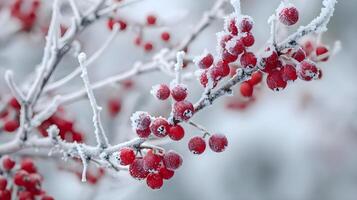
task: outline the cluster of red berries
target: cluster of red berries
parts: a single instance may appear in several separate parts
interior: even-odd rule
[[[41,134],[42,136],[47,137],[48,135],[47,129],[52,125],[56,125],[60,131],[59,134],[60,138],[69,142],[76,142],[80,143],[84,141],[84,134],[75,129],[74,122],[71,120],[65,119],[63,116],[65,115],[65,111],[61,107],[56,113],[46,120],[39,126],[38,125],[38,130]]]
[[[144,42],[143,39],[143,29],[149,27],[153,27],[157,25],[157,17],[151,14],[146,17],[146,23],[141,25],[136,24],[137,27],[138,25],[140,30],[138,34],[135,38],[134,43],[137,46],[141,46],[144,50],[145,52],[149,52],[153,50],[154,49],[154,45],[152,41],[148,41]],[[115,24],[119,24],[120,30],[124,31],[127,27],[128,22],[122,19],[117,19],[113,17],[112,17],[108,19],[107,23],[107,27],[111,30],[113,29],[114,25]],[[166,43],[170,41],[171,35],[168,31],[163,31],[160,36],[161,40]]]
[[[17,199],[22,200],[33,200],[37,199],[46,200],[53,200],[54,198],[46,194],[45,190],[42,190],[41,185],[43,178],[40,174],[37,173],[37,169],[34,163],[31,159],[27,158],[22,159],[18,165],[16,165],[16,162],[9,156],[4,155],[0,160],[1,161],[0,170],[0,200],[7,200],[16,199],[12,195],[16,195]],[[17,191],[14,194],[13,190]]]
[[[146,179],[147,186],[153,189],[160,189],[163,185],[164,181],[172,178],[175,171],[181,166],[183,161],[181,155],[172,150],[164,153],[162,152],[156,152],[156,150],[148,150],[144,156],[140,157],[136,156],[133,148],[126,147],[119,150],[119,164],[125,166],[129,165],[129,172],[132,177],[136,179],[141,180]]]
[[[223,152],[228,145],[228,141],[225,135],[221,134],[214,134],[210,136],[208,143],[211,150],[218,153]],[[204,135],[203,137],[199,136],[195,136],[189,140],[188,147],[190,151],[194,154],[201,154],[205,151],[206,147],[206,143]]]
[[[15,132],[19,127],[20,126],[19,122],[19,118],[21,106],[15,98],[11,98],[7,104],[9,104],[1,111],[0,112],[0,123],[2,123],[2,130],[9,133]]]
[[[21,21],[23,31],[30,31],[34,25],[38,16],[37,17],[37,13],[39,9],[41,3],[40,0],[31,0],[31,5],[29,5],[29,8],[27,11],[24,11],[24,7],[28,6],[27,3],[30,1],[19,0],[15,0],[10,9],[11,9],[11,15]]]

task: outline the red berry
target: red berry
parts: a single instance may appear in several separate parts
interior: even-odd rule
[[[148,186],[152,189],[157,190],[155,189],[160,189],[163,185],[163,179],[160,174],[150,173],[147,177],[146,182]]]
[[[247,82],[243,82],[240,87],[240,91],[242,95],[242,96],[247,97],[251,97],[253,93],[253,87]]]
[[[289,6],[282,9],[279,14],[279,18],[280,22],[284,24],[285,25],[290,26],[296,24],[299,19],[299,13],[296,7],[292,6]]]
[[[138,111],[133,114],[131,118],[132,126],[134,128],[138,130],[145,130],[150,127],[151,119],[150,115],[146,112]]]
[[[207,71],[207,70],[203,71],[202,71],[199,77],[200,84],[204,87],[206,87],[208,82]]]
[[[159,84],[161,85],[157,85],[152,88],[151,92],[157,99],[162,100],[166,100],[170,95],[170,91],[169,87],[165,84]]]
[[[299,62],[303,61],[304,59],[305,61],[306,56],[305,51],[300,47],[293,53],[292,57]]]
[[[233,35],[238,35],[238,29],[236,25],[236,19],[233,17],[231,17],[231,18],[227,20],[227,24],[226,27],[228,32]]]
[[[138,37],[135,37],[134,42],[135,45],[140,46],[142,41],[142,39],[139,35]]]
[[[17,120],[9,120],[11,121],[6,121],[3,126],[3,129],[7,132],[12,132],[16,131],[19,127],[20,124],[19,123]]]
[[[190,119],[193,116],[194,112],[194,108],[192,104],[188,101],[184,100],[185,101],[175,102],[175,103],[173,107],[173,112],[174,118],[180,121],[186,121]]]
[[[150,42],[148,42],[144,44],[144,50],[147,52],[151,51],[152,49],[153,51],[153,44]]]
[[[258,71],[254,72],[251,76],[250,80],[246,81],[252,86],[254,86],[258,84],[262,81],[263,76],[262,72]]]
[[[187,90],[186,86],[185,86],[181,84],[177,84],[171,87],[171,94],[174,100],[177,101],[182,101],[186,99],[187,95]]]
[[[268,48],[265,53],[267,55],[263,55],[261,59],[260,64],[262,68],[261,70],[264,72],[269,73],[276,69],[278,67],[279,63],[279,57],[277,52],[273,50],[274,51],[269,50],[269,48]]]
[[[2,162],[3,169],[5,169],[7,171],[11,170],[15,166],[15,162],[10,156],[6,155],[4,157],[3,155]]]
[[[329,51],[327,47],[323,46],[318,46],[316,49],[316,56],[319,58],[317,59],[324,62],[328,61],[329,57]]]
[[[119,25],[119,29],[123,31],[124,30],[127,28],[127,23],[126,22],[122,20],[118,20]]]
[[[151,150],[147,152],[147,153],[143,158],[143,164],[144,170],[148,171],[149,172],[156,172],[158,169],[162,160],[162,158],[158,155],[154,154],[152,150]]]
[[[245,48],[243,43],[242,40],[237,37],[235,37],[233,38],[227,42],[226,47],[227,51],[231,54],[234,55],[239,55],[243,52]]]
[[[12,97],[14,98],[10,98],[12,99],[9,101],[10,106],[17,110],[20,110],[21,109],[21,105],[19,103],[16,99],[17,98]]]
[[[275,91],[279,91],[284,89],[286,87],[287,83],[287,82],[283,80],[283,79],[281,71],[277,70],[273,70],[268,76],[266,81],[269,88]]]
[[[305,41],[305,43],[303,45],[303,50],[305,51],[306,55],[306,56],[310,56],[313,52],[315,49],[315,45],[313,41],[307,40],[309,41]]]
[[[159,174],[160,174],[162,178],[167,180],[173,177],[174,173],[174,171],[172,170],[167,169],[164,165],[161,165],[160,169],[159,167]]]
[[[178,125],[175,125],[171,126],[169,130],[169,134],[168,134],[171,139],[175,141],[177,141],[181,140],[184,136],[185,132],[183,128],[181,127],[183,126],[181,126],[177,124]]]
[[[130,164],[129,168],[129,172],[132,177],[140,180],[143,179],[144,179],[148,176],[148,172],[144,169],[144,165],[143,162],[144,162],[142,158],[136,158],[132,164]]]
[[[239,30],[242,32],[250,32],[252,30],[253,26],[253,20],[249,17],[246,16],[242,18],[239,23]]]
[[[181,166],[183,161],[181,155],[180,155],[176,152],[172,150],[171,150],[167,152],[166,152],[163,157],[163,162],[166,168],[170,170],[176,170]]]
[[[14,174],[13,179],[14,183],[19,186],[24,186],[26,183],[26,179],[28,179],[29,173],[24,170],[19,170]]]
[[[23,191],[19,191],[17,195],[18,195],[18,200],[34,200],[34,197],[31,193],[31,192],[25,190]]]
[[[229,75],[230,73],[230,68],[228,63],[222,60],[221,60],[217,62],[215,67],[216,67],[218,71],[217,72],[220,77],[225,77]]]
[[[257,59],[255,55],[253,55],[255,54],[251,52],[247,52],[245,53],[241,56],[240,61],[241,65],[246,68],[247,67],[251,68],[255,67],[255,66],[257,63]]]
[[[191,138],[188,144],[188,147],[190,151],[194,154],[201,154],[205,151],[206,147],[206,143],[204,139],[204,138],[198,136],[194,136],[196,137]]]
[[[113,18],[109,18],[107,21],[107,26],[109,30],[113,30],[114,24],[116,23],[114,19]]]
[[[150,136],[151,132],[150,128],[149,128],[142,130],[136,129],[136,131],[137,135],[141,138],[146,138]]]
[[[292,65],[288,64],[284,66],[281,71],[282,72],[282,76],[283,80],[287,82],[291,81],[295,81],[297,78],[297,73],[295,67]]]
[[[119,154],[120,164],[125,166],[128,165],[132,164],[134,162],[135,158],[136,158],[135,153],[133,149],[128,147],[123,147],[125,148],[120,149]]]
[[[228,50],[224,49],[222,49],[221,53],[221,57],[224,62],[229,63],[236,61],[238,57],[238,55],[234,55],[228,52]]]
[[[10,190],[6,190],[8,189],[4,190],[0,190],[0,199],[3,200],[11,200],[11,194]]]
[[[161,39],[166,42],[170,40],[170,33],[168,32],[164,32],[162,33],[161,34]]]
[[[1,175],[0,176],[0,191],[5,190],[7,186],[7,179]]]
[[[36,173],[37,171],[36,167],[32,159],[30,158],[26,158],[22,160],[20,164],[21,165],[21,169],[22,169],[28,172],[29,173]]]
[[[146,19],[148,25],[155,25],[157,20],[157,17],[153,15],[148,15]]]
[[[150,129],[153,134],[158,137],[164,137],[168,134],[170,126],[167,120],[161,117],[154,119],[150,126]]]
[[[209,53],[205,53],[204,55],[199,57],[196,62],[196,65],[201,69],[206,69],[212,66],[212,65],[214,61],[213,55]]]
[[[223,152],[228,145],[228,141],[225,135],[221,134],[213,134],[209,139],[209,145],[212,151],[217,152]]]
[[[246,34],[247,35],[242,37],[242,41],[244,45],[244,46],[249,47],[250,47],[255,43],[255,39],[253,35],[249,32]]]
[[[318,70],[315,64],[316,63],[310,62],[312,61],[305,60],[300,63],[297,68],[297,72],[298,76],[301,80],[310,81],[313,79],[317,79],[318,77]]]
[[[108,103],[108,110],[111,117],[115,117],[121,110],[121,101],[118,99],[116,99],[112,98],[114,99],[110,99]]]

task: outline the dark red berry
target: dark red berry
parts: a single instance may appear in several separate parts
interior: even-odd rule
[[[318,46],[316,49],[316,56],[319,58],[317,59],[324,62],[328,61],[329,57],[329,51],[327,47],[325,46]]]
[[[186,99],[187,95],[187,90],[186,86],[185,86],[181,84],[177,84],[171,87],[171,94],[174,100],[177,101],[182,101]]]
[[[7,180],[4,176],[0,175],[0,191],[5,190],[7,186]]]
[[[305,51],[301,48],[300,47],[296,50],[295,50],[292,56],[293,58],[299,62],[303,61],[304,59],[305,61],[306,56]]]
[[[158,169],[162,160],[161,156],[154,154],[152,150],[151,150],[147,152],[147,153],[143,158],[143,164],[144,170],[151,172],[156,172]]]
[[[164,137],[168,134],[170,126],[167,120],[161,117],[154,119],[150,126],[150,129],[153,134],[158,137]]]
[[[243,67],[247,68],[247,67],[251,68],[255,67],[256,63],[257,63],[257,59],[255,55],[253,55],[255,54],[251,52],[247,52],[243,54],[240,59],[240,62]]]
[[[267,80],[267,84],[269,88],[275,91],[280,91],[286,88],[287,82],[283,80],[282,74],[281,71],[277,70],[274,70],[268,75]]]
[[[7,132],[13,132],[17,130],[18,129],[20,124],[19,123],[17,120],[8,120],[10,121],[6,121],[3,126],[3,129]]]
[[[254,45],[255,41],[255,39],[253,35],[249,32],[244,36],[242,37],[242,41],[245,47],[250,47]]]
[[[8,171],[12,169],[14,168],[12,167],[14,167],[16,163],[15,162],[10,156],[6,155],[4,157],[3,155],[2,162],[3,169],[4,169]]]
[[[213,134],[209,139],[209,145],[212,151],[217,152],[223,152],[228,145],[228,141],[225,135],[221,134]]]
[[[181,126],[177,124],[178,125],[175,125],[171,126],[169,130],[169,134],[168,134],[171,139],[175,141],[177,141],[181,140],[184,136],[185,132],[182,126]]]
[[[236,25],[236,20],[233,16],[232,18],[228,19],[226,27],[229,33],[233,35],[238,35],[238,29]]]
[[[291,81],[295,81],[297,78],[297,73],[295,67],[292,65],[288,64],[284,66],[281,71],[283,80],[287,82]]]
[[[279,65],[279,59],[278,55],[276,51],[267,49],[265,53],[265,55],[263,55],[261,59],[260,64],[262,68],[261,70],[264,72],[269,73],[276,69]]]
[[[172,170],[167,169],[164,165],[161,165],[159,169],[159,174],[160,174],[162,178],[167,180],[173,177],[174,175],[174,171]]]
[[[194,154],[201,154],[205,151],[206,147],[206,143],[204,139],[204,138],[198,136],[194,136],[196,137],[191,138],[188,144],[188,147],[190,151]]]
[[[238,25],[240,31],[243,32],[250,32],[252,30],[253,26],[253,20],[249,17],[245,16],[240,20],[239,25],[239,27]]]
[[[22,169],[28,172],[29,173],[36,173],[37,171],[36,167],[32,159],[30,158],[26,158],[22,160],[20,164],[21,165],[21,169]]]
[[[174,118],[180,121],[186,121],[190,119],[193,116],[194,112],[194,108],[192,104],[188,101],[184,100],[185,101],[175,102],[175,103],[173,107],[173,112]]]
[[[121,108],[121,101],[119,99],[113,98],[114,99],[110,99],[108,103],[108,110],[111,117],[114,117],[120,112]]]
[[[297,68],[297,72],[298,76],[301,80],[310,81],[313,79],[317,79],[318,77],[318,70],[315,64],[311,61],[305,60],[300,63]]]
[[[170,33],[165,31],[166,32],[161,33],[161,39],[166,42],[170,40]]]
[[[148,15],[146,19],[148,25],[155,25],[157,20],[157,17],[154,15]]]

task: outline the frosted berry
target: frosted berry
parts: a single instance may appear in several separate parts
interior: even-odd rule
[[[319,58],[317,59],[324,62],[328,61],[329,57],[329,51],[327,47],[323,46],[318,46],[316,49],[316,56]]]
[[[137,129],[136,130],[137,135],[141,138],[146,138],[150,136],[151,132],[150,128],[147,128],[143,130]]]
[[[165,84],[161,84],[153,86],[153,87],[151,91],[152,95],[154,95],[157,99],[161,100],[165,100],[169,98],[170,94],[170,90],[168,86]]]
[[[21,165],[21,169],[22,169],[28,172],[29,173],[36,173],[37,171],[36,167],[32,159],[30,158],[26,158],[22,160],[20,164]]]
[[[287,82],[291,81],[295,81],[297,78],[297,73],[295,67],[292,65],[288,64],[284,66],[281,71],[283,80]]]
[[[255,67],[256,63],[257,63],[257,59],[255,55],[253,55],[255,54],[251,52],[247,52],[243,54],[240,59],[240,62],[243,67],[247,68],[247,67],[251,68]]]
[[[279,18],[280,22],[284,24],[285,25],[290,26],[296,24],[299,19],[299,13],[296,7],[292,6],[289,6],[282,9],[279,14]]]
[[[132,164],[134,162],[135,158],[136,158],[135,153],[133,149],[128,147],[123,147],[125,148],[120,149],[119,154],[120,164],[125,166],[128,165]]]
[[[150,129],[153,134],[158,137],[165,137],[168,133],[170,126],[167,120],[163,118],[160,117],[153,120],[150,126]]]
[[[249,17],[245,16],[240,20],[239,25],[239,27],[238,25],[240,31],[243,32],[250,32],[252,30],[253,26],[253,24],[254,24],[252,19]]]
[[[238,57],[238,55],[235,55],[228,52],[228,50],[224,49],[222,49],[221,53],[221,57],[224,62],[229,63],[236,61]]]
[[[140,180],[143,179],[145,179],[148,175],[149,173],[144,169],[144,165],[143,162],[144,162],[142,158],[136,158],[133,163],[129,166],[129,172],[132,177]]]
[[[207,70],[203,71],[202,71],[199,76],[198,79],[199,77],[200,84],[204,87],[206,87],[208,82],[207,71]]]
[[[167,180],[173,177],[174,175],[174,171],[172,170],[167,169],[164,165],[161,165],[159,169],[159,174],[160,174],[162,178]]]
[[[229,75],[230,73],[230,68],[228,63],[222,60],[218,61],[215,67],[216,67],[218,71],[216,72],[218,73],[220,77],[225,77]]]
[[[197,59],[196,64],[200,69],[207,69],[212,66],[213,62],[214,62],[214,58],[212,54],[208,53],[206,54],[201,56]]]
[[[304,42],[303,47],[304,52],[305,50],[306,56],[310,56],[314,51],[316,47],[315,48],[315,43],[312,41],[308,40]]]
[[[147,177],[146,182],[148,186],[152,189],[157,190],[155,189],[160,189],[163,185],[163,179],[160,174],[152,173],[150,173]]]
[[[188,144],[188,147],[190,151],[194,154],[201,154],[205,151],[206,147],[206,143],[204,139],[204,138],[198,136],[194,136],[196,137],[191,138]]]
[[[14,174],[13,179],[14,183],[19,186],[24,186],[26,183],[26,179],[28,179],[29,173],[24,170],[19,170]]]
[[[217,152],[223,152],[228,145],[228,141],[225,135],[221,134],[213,134],[209,139],[209,146],[212,151]]]
[[[269,73],[277,68],[279,64],[279,59],[278,55],[276,51],[267,49],[260,62],[260,64],[262,68],[261,70],[264,72]]]
[[[194,112],[194,108],[192,104],[188,101],[184,100],[185,101],[176,102],[173,107],[173,114],[175,119],[182,121],[186,121],[190,119],[193,116]]]
[[[121,110],[121,101],[118,99],[116,99],[112,98],[114,99],[110,99],[108,103],[108,110],[111,117],[115,117]]]
[[[150,25],[155,25],[157,20],[157,17],[154,15],[148,15],[146,19],[147,24]]]
[[[230,54],[235,55],[240,55],[245,49],[243,42],[240,38],[239,40],[238,37],[235,37],[233,38],[227,42],[226,47],[227,50]]]
[[[299,49],[295,50],[292,56],[293,58],[299,62],[300,62],[304,60],[305,60],[306,56],[305,51],[301,48],[297,48]]]
[[[152,150],[149,150],[145,156],[143,158],[143,164],[144,170],[151,172],[153,172],[157,171],[160,165],[160,163],[162,160],[161,156],[154,154]]]
[[[184,137],[185,132],[183,128],[183,127],[177,124],[178,125],[174,125],[170,127],[169,132],[168,134],[171,139],[175,141],[179,141],[180,140]]]
[[[312,61],[306,60],[300,63],[297,68],[297,72],[298,76],[301,80],[310,81],[313,79],[317,79],[318,77],[318,70],[316,66]]]
[[[243,82],[240,86],[240,91],[242,95],[242,96],[247,97],[251,97],[253,93],[253,89],[252,85],[251,85],[247,82]]]
[[[284,89],[286,87],[287,83],[287,82],[283,80],[283,79],[281,71],[277,70],[273,70],[267,77],[267,84],[270,89],[275,91],[279,91]]]
[[[149,114],[146,112],[138,111],[133,114],[131,118],[132,126],[134,128],[138,130],[147,130],[145,129],[149,128],[151,122],[151,118]]]
[[[185,86],[181,84],[177,84],[171,87],[171,94],[174,100],[177,101],[182,101],[186,99],[187,95],[187,90],[186,86]]]
[[[166,32],[161,33],[161,39],[166,42],[169,41],[171,36],[170,37],[170,33],[165,31]]]
[[[219,38],[219,42],[220,46],[224,49],[226,45],[227,42],[232,38],[233,38],[233,36],[229,34],[222,34],[224,35],[220,35]]]
[[[19,122],[16,120],[8,120],[10,121],[6,121],[3,126],[3,129],[7,132],[13,132],[19,128]]]
[[[3,169],[4,169],[8,171],[12,169],[14,168],[12,167],[14,167],[16,163],[15,162],[10,156],[6,155],[4,157],[3,155],[2,162]]]
[[[166,152],[163,157],[163,162],[166,168],[170,170],[176,170],[181,166],[183,161],[181,155],[180,155],[176,152],[172,150],[171,150],[167,152]]]
[[[251,76],[250,80],[246,81],[252,86],[254,86],[258,84],[262,81],[263,76],[262,72],[258,71],[254,72]]]
[[[250,47],[254,45],[255,41],[255,40],[254,36],[250,33],[249,32],[246,34],[247,35],[242,37],[242,41],[245,47]]]
[[[228,32],[233,35],[238,35],[238,29],[236,25],[236,20],[233,16],[232,18],[228,19],[226,27]]]

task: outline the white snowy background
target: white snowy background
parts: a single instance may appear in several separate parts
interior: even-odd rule
[[[341,0],[337,5],[335,14],[328,26],[329,30],[323,37],[323,42],[332,46],[337,39],[341,41],[343,49],[328,62],[320,64],[324,74],[322,81],[307,82],[298,81],[279,93],[272,92],[264,84],[257,97],[257,102],[245,111],[231,111],[226,109],[224,105],[227,99],[221,99],[210,108],[195,116],[194,120],[210,130],[225,133],[229,140],[229,146],[224,153],[218,154],[208,151],[200,156],[191,155],[187,148],[187,139],[199,132],[186,126],[186,136],[184,140],[174,144],[164,145],[166,149],[174,149],[184,155],[184,162],[182,168],[178,170],[172,180],[166,181],[162,189],[158,191],[149,190],[144,182],[133,180],[126,172],[122,172],[116,179],[109,175],[94,186],[82,183],[73,174],[57,170],[51,159],[37,159],[40,170],[45,177],[44,186],[56,199],[97,200],[123,199],[128,200],[146,199],[161,200],[218,200],[353,200],[357,199],[357,78],[356,54],[357,50],[357,0]],[[147,13],[154,13],[171,26],[169,31],[173,33],[173,40],[177,41],[185,35],[199,19],[203,12],[213,4],[214,0],[146,0],[141,3],[124,10],[122,14],[143,21]],[[43,40],[35,36],[21,35],[5,44],[0,44],[0,73],[2,77],[6,68],[16,71],[16,81],[21,82],[40,60],[42,54]],[[146,55],[132,44],[132,34],[122,32],[105,53],[89,70],[90,79],[99,80],[129,68],[137,60],[148,60],[151,55]],[[254,47],[258,49],[269,37],[268,18],[279,4],[279,0],[242,0],[243,12],[252,16],[256,23],[253,30],[256,40]],[[136,109],[160,110],[166,107],[149,95],[150,85],[170,80],[157,73],[135,78],[140,91],[125,94],[123,105],[137,100]],[[103,21],[84,32],[80,39],[87,53],[94,52],[109,35]],[[190,49],[193,54],[200,54],[204,48],[214,52],[216,43],[215,33],[222,29],[223,21],[217,21],[203,33]],[[90,123],[91,111],[87,101],[81,101],[66,107],[73,117],[79,122],[78,127],[89,135],[93,129]],[[299,9],[301,18],[300,25],[305,24],[318,15],[322,0],[293,0]],[[118,119],[112,120],[105,117],[107,131],[112,135],[128,134],[130,130],[127,126],[130,122],[119,115]],[[67,58],[55,73],[58,78],[73,70],[76,64],[74,58]],[[197,100],[201,90],[195,80],[188,84],[192,88],[188,99]],[[113,93],[111,87],[95,92],[100,104],[105,104],[106,99],[101,97]],[[83,86],[80,78],[63,88],[63,92],[74,91]],[[1,77],[1,94],[8,91]]]

